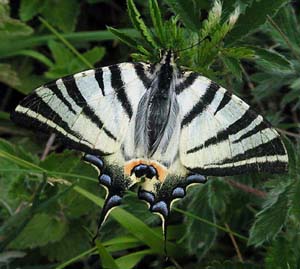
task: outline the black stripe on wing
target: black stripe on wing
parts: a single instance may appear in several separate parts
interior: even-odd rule
[[[112,139],[116,141],[117,139],[110,131],[105,128],[103,123],[100,118],[96,115],[94,110],[90,107],[85,99],[82,95],[76,83],[76,81],[73,75],[72,75],[62,78],[62,81],[68,93],[68,94],[74,101],[82,110],[83,114],[85,114],[87,118],[91,120],[94,124],[96,124],[98,128],[103,130],[106,134],[108,136]]]
[[[211,82],[205,93],[200,99],[194,106],[189,113],[186,114],[183,119],[181,125],[182,128],[192,122],[192,120],[202,113],[209,105],[213,102],[215,95],[220,87],[220,86],[215,83],[216,82],[211,81]]]
[[[216,165],[220,165],[242,161],[245,161],[251,158],[269,156],[285,156],[286,154],[285,150],[281,141],[278,136],[275,138],[265,143],[258,145],[257,147],[251,148],[247,150],[243,153],[236,155],[233,158],[229,158],[222,161],[216,164]]]
[[[191,72],[184,80],[184,81],[180,83],[177,86],[176,84],[175,91],[177,95],[178,95],[186,89],[192,85],[199,76],[197,73],[193,72]]]
[[[101,90],[103,96],[105,96],[105,92],[103,78],[103,72],[102,68],[98,68],[100,69],[95,69],[95,78],[97,82],[99,87]]]
[[[122,81],[121,71],[118,65],[112,65],[114,66],[110,66],[109,68],[111,72],[111,84],[115,91],[118,99],[124,109],[130,120],[133,114],[132,108],[128,98],[123,80]]]
[[[256,163],[252,163],[236,166],[221,168],[223,167],[211,168],[199,168],[195,167],[195,168],[186,167],[186,168],[194,173],[197,173],[206,176],[230,176],[248,173],[262,172],[271,173],[282,173],[287,171],[287,162],[278,160],[273,162]]]
[[[63,95],[61,91],[59,89],[55,81],[48,84],[45,84],[44,87],[50,89],[63,104],[74,114],[76,114],[76,112],[73,108],[71,104],[69,102]]]
[[[214,115],[215,115],[230,102],[232,94],[231,92],[226,91],[224,94],[222,99],[215,112],[214,111]]]
[[[144,87],[147,89],[151,86],[152,80],[147,76],[147,72],[149,73],[145,68],[144,64],[140,63],[133,63],[133,65],[135,69],[135,71],[138,77],[143,83]]]
[[[210,138],[200,145],[190,149],[187,151],[187,155],[198,151],[204,148],[209,146],[214,145],[228,139],[229,135],[233,135],[246,128],[259,116],[249,108],[243,115],[243,116],[229,126],[224,130],[220,131],[216,134],[216,136]]]

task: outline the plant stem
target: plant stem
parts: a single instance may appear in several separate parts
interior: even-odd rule
[[[244,191],[245,192],[250,193],[257,196],[258,197],[262,198],[266,198],[267,194],[267,193],[257,189],[251,187],[241,183],[235,181],[230,179],[225,180],[232,186],[239,189]]]
[[[93,68],[93,66],[83,55],[78,52],[72,44],[68,41],[57,31],[44,19],[41,17],[39,17],[39,20],[55,35],[69,50],[75,54],[78,58],[79,59],[89,68]]]
[[[243,263],[244,261],[239,248],[237,243],[234,237],[228,224],[226,223],[225,222],[225,227],[227,228],[229,232],[229,236],[232,242],[236,252],[239,259],[239,261]]]

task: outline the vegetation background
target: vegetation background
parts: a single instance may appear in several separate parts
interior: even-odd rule
[[[0,249],[0,268],[9,268],[206,268],[227,269],[244,268],[291,269],[300,268],[300,177],[299,173],[300,101],[300,1],[274,0],[226,0],[222,3],[202,0],[127,1],[83,0],[0,0]],[[23,97],[39,85],[57,78],[89,68],[131,60],[157,61],[159,49],[167,47],[187,48],[207,35],[211,37],[199,45],[183,52],[180,61],[181,65],[204,74],[238,95],[268,119],[280,132],[287,146],[290,160],[289,173],[282,175],[258,174],[224,178],[211,178],[207,184],[190,188],[187,197],[175,205],[172,213],[168,247],[170,257],[167,262],[163,254],[163,243],[159,218],[149,213],[145,204],[138,200],[133,192],[128,193],[122,207],[113,211],[101,232],[101,237],[96,246],[91,246],[90,240],[96,228],[96,220],[103,202],[104,192],[98,185],[96,173],[93,168],[81,161],[80,153],[66,149],[50,136],[42,136],[14,125],[10,120],[9,114]],[[241,14],[237,20],[237,5]]]

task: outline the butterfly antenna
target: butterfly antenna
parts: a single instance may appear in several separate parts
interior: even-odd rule
[[[207,35],[208,36],[206,36],[202,39],[198,41],[198,42],[189,47],[179,50],[175,51],[175,53],[181,52],[187,50],[188,50],[192,48],[197,46],[206,40],[207,40],[211,41],[211,37]]]

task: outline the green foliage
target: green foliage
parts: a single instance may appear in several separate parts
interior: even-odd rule
[[[263,206],[263,208],[256,216],[256,220],[251,228],[250,232],[249,243],[254,245],[259,246],[265,242],[274,238],[281,230],[283,226],[286,222],[287,217],[289,208],[288,201],[288,193],[290,185],[287,184],[285,185],[278,186],[278,190],[274,190],[274,193],[271,193],[269,198],[268,198]]]
[[[300,66],[300,38],[299,11],[283,0],[227,0],[222,2],[171,0],[127,1],[128,15],[118,1],[97,0],[69,1],[45,0],[20,0],[18,5],[9,5],[7,1],[0,1],[0,81],[3,86],[0,92],[0,136],[5,139],[0,139],[0,262],[5,261],[12,268],[20,267],[53,268],[96,268],[89,256],[99,257],[103,267],[116,268],[174,268],[199,268],[242,268],[291,269],[300,267],[300,240],[299,236],[300,208],[300,148],[299,144]],[[101,41],[112,41],[116,38],[129,47],[133,59],[152,62],[159,61],[161,50],[172,49],[179,55],[178,64],[184,69],[197,71],[217,81],[242,97],[277,126],[280,133],[292,135],[290,140],[285,138],[290,160],[289,175],[252,175],[235,178],[210,178],[206,185],[189,188],[187,198],[177,203],[171,215],[167,247],[170,258],[166,263],[163,256],[163,240],[158,216],[149,213],[146,206],[131,193],[125,196],[123,207],[114,210],[102,229],[97,247],[90,246],[90,240],[96,229],[96,221],[106,193],[98,187],[96,170],[80,160],[81,156],[73,151],[62,151],[57,141],[45,160],[40,160],[46,143],[34,139],[34,135],[13,125],[9,120],[8,112],[12,110],[19,96],[15,91],[26,94],[45,82],[97,65],[104,59],[107,64],[123,61],[129,51],[124,47],[105,50]],[[118,29],[110,27],[102,31],[91,31],[88,29],[102,29],[107,25],[126,25],[130,28],[129,19],[133,28]],[[245,262],[237,261],[237,253],[229,234],[233,235]],[[111,21],[101,21],[108,18],[105,13],[108,8],[113,15]]]
[[[238,22],[235,28],[228,37],[227,43],[232,43],[238,40],[252,32],[265,23],[267,15],[274,16],[281,7],[290,1],[284,0],[265,0],[263,1],[253,1],[252,5],[246,9],[244,14],[240,17]]]
[[[186,234],[187,246],[190,253],[195,253],[200,260],[213,245],[216,238],[217,233],[217,229],[210,225],[204,223],[200,223],[196,220],[192,220],[187,223]],[[216,222],[215,213],[215,209],[210,206],[209,199],[209,195],[211,191],[211,184],[207,184],[204,186],[199,188],[195,188],[191,194],[193,197],[189,205],[189,212],[197,216],[200,216],[205,219],[214,223]]]

